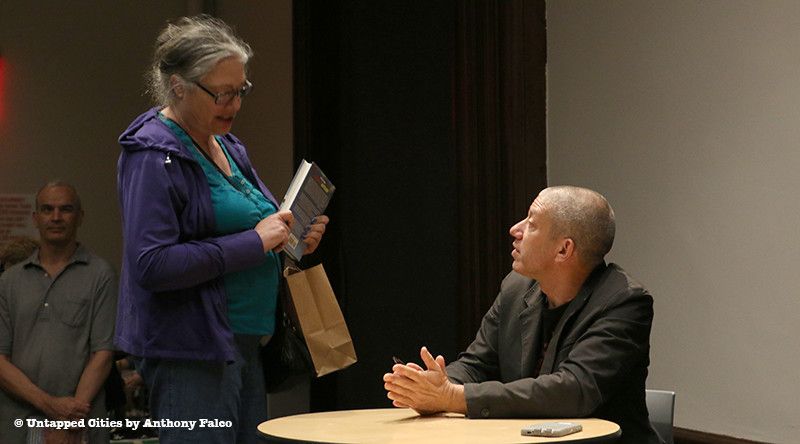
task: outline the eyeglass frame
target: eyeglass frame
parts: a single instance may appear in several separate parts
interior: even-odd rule
[[[218,105],[227,105],[231,103],[237,96],[241,99],[246,96],[250,93],[254,85],[248,80],[246,80],[246,84],[239,89],[234,91],[229,91],[221,93],[214,93],[196,81],[191,82],[196,85],[202,90],[208,94],[214,99],[214,103]],[[224,103],[220,103],[220,98],[230,95],[230,99],[225,101]]]

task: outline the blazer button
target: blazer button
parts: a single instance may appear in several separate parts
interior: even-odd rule
[[[483,408],[481,411],[481,416],[485,418],[488,418],[490,414],[490,410],[487,408]]]

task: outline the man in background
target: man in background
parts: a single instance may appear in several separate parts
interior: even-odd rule
[[[117,286],[115,274],[109,264],[89,252],[75,240],[84,215],[79,197],[73,186],[62,182],[50,182],[37,193],[33,220],[40,234],[40,246],[31,256],[5,271],[0,278],[0,396],[0,443],[23,443],[27,439],[63,443],[79,443],[85,436],[91,444],[108,442],[108,430],[100,427],[91,427],[66,430],[29,428],[26,419],[75,420],[93,418],[105,418],[103,385],[112,364],[114,323],[116,314]]]
[[[413,363],[396,365],[384,377],[384,386],[396,407],[411,407],[422,414],[445,412],[465,413],[469,418],[556,418],[597,417],[616,422],[622,429],[621,443],[649,444],[660,442],[649,423],[645,399],[645,383],[649,361],[649,338],[653,316],[652,297],[617,264],[606,265],[604,258],[611,248],[615,233],[614,212],[604,197],[591,190],[575,187],[554,187],[543,190],[533,202],[526,217],[509,230],[513,238],[513,270],[503,281],[499,295],[486,315],[474,341],[458,359],[446,367],[443,356],[433,357],[424,346],[420,351],[426,370]]]

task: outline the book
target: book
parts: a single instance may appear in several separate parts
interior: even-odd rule
[[[280,206],[280,210],[288,209],[293,213],[294,220],[285,251],[293,260],[299,261],[305,252],[307,246],[302,240],[303,232],[306,227],[310,225],[313,218],[322,214],[325,210],[335,189],[335,187],[316,164],[303,159],[288,189]]]

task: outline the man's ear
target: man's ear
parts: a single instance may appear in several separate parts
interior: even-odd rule
[[[575,243],[573,239],[569,238],[563,238],[560,244],[560,247],[557,253],[556,258],[556,262],[565,262],[571,258],[575,253]]]

